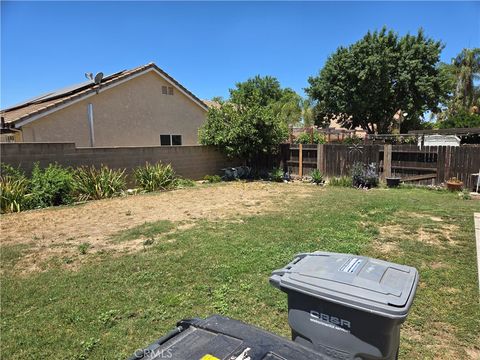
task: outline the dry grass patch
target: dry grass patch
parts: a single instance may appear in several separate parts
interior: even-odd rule
[[[383,245],[385,240],[398,242],[404,240],[415,240],[427,244],[442,247],[446,245],[456,245],[455,235],[459,230],[458,225],[445,223],[443,219],[437,216],[433,216],[428,214],[399,212],[395,216],[395,223],[391,223],[380,227],[377,242]],[[393,246],[386,245],[387,252]]]
[[[388,254],[400,251],[398,244],[393,242],[384,242],[377,240],[372,243],[372,248],[379,252],[382,255],[388,255]]]
[[[476,360],[480,359],[480,348],[478,347],[474,348],[468,348],[465,350],[467,354],[472,360]],[[479,336],[478,343],[479,345],[480,343],[480,338]]]
[[[217,221],[228,220],[237,221],[241,217],[285,210],[289,205],[297,199],[308,197],[319,191],[317,187],[287,184],[274,184],[266,182],[232,183],[176,190],[172,191],[88,202],[82,205],[44,209],[12,214],[3,215],[1,227],[1,247],[23,244],[28,248],[28,253],[18,259],[13,266],[3,267],[18,272],[26,273],[46,270],[53,259],[66,268],[75,268],[93,254],[112,253],[122,254],[144,249],[145,237],[131,237],[128,242],[110,241],[113,235],[146,224],[166,221],[178,225],[171,231],[184,231],[202,220]],[[78,247],[84,243],[90,244],[87,254],[79,255]]]
[[[447,267],[447,265],[441,262],[433,262],[423,266],[429,268],[436,270],[439,269],[443,269]]]
[[[479,359],[478,355],[479,353],[478,349],[474,347],[468,348],[464,348],[456,337],[457,328],[445,322],[431,322],[428,333],[423,333],[407,322],[402,327],[401,333],[403,338],[409,345],[416,344],[417,349],[411,349],[415,353],[419,352],[415,358],[446,360],[456,359],[475,360]]]

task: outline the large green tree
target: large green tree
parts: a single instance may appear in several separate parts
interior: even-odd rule
[[[257,76],[241,83],[237,83],[235,88],[230,90],[230,99],[219,102],[219,106],[209,109],[206,122],[199,131],[199,139],[202,144],[215,146],[230,156],[235,156],[250,161],[259,155],[278,151],[278,145],[288,137],[288,124],[300,121],[301,117],[300,103],[301,99],[297,94],[290,89],[282,89],[277,79],[268,76],[264,77]]]
[[[421,29],[414,35],[407,35],[400,37],[394,32],[383,27],[382,31],[369,32],[359,41],[347,47],[341,47],[329,57],[319,75],[308,78],[309,86],[305,91],[315,102],[316,123],[320,123],[332,116],[339,118],[342,125],[348,128],[361,127],[370,133],[389,133],[393,127],[394,116],[397,111],[408,114],[403,120],[401,126],[402,132],[421,126],[423,114],[427,111],[436,111],[439,103],[444,100],[447,94],[447,79],[439,70],[439,60],[443,45],[439,42],[426,37]]]

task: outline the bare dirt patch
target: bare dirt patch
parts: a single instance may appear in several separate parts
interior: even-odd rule
[[[398,244],[393,242],[389,242],[379,241],[377,240],[372,243],[373,248],[381,254],[383,255],[387,255],[392,253],[393,252],[398,252],[399,250]]]
[[[427,219],[436,222],[441,222],[445,221],[440,217],[431,215],[429,214],[423,213],[407,212],[401,211],[397,213],[397,217],[398,216],[402,218],[410,218],[423,219]]]
[[[466,351],[467,355],[473,360],[477,360],[480,359],[480,349],[478,348],[467,348]],[[478,343],[480,343],[480,339],[478,339]]]
[[[447,265],[441,262],[434,262],[427,265],[425,266],[429,267],[434,270],[447,268]]]
[[[263,182],[251,183],[232,183],[213,186],[203,186],[160,193],[156,193],[90,202],[76,206],[45,209],[5,215],[2,216],[0,237],[2,247],[23,244],[30,244],[25,254],[14,266],[18,270],[27,272],[40,270],[53,257],[67,258],[73,256],[80,258],[78,246],[83,243],[91,244],[88,253],[109,252],[129,252],[144,248],[142,239],[122,243],[109,241],[112,235],[148,222],[168,220],[177,224],[176,230],[180,231],[192,226],[200,220],[216,221],[226,219],[233,221],[240,221],[240,217],[284,210],[298,198],[308,197],[320,189],[307,185],[278,184]]]

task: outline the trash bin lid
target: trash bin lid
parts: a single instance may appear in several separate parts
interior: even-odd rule
[[[415,268],[357,255],[322,252],[304,254],[299,254],[292,262],[282,269],[273,272],[270,280],[273,285],[285,290],[295,291],[321,299],[338,303],[351,307],[389,317],[405,317],[412,303],[418,281],[418,273]]]

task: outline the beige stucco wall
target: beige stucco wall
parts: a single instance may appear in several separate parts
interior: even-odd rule
[[[152,71],[110,88],[58,111],[54,112],[23,126],[23,142],[73,142],[78,146],[90,146],[90,141],[87,108],[89,103],[93,104],[95,146],[147,146],[160,144],[160,134],[182,135],[182,145],[193,145],[198,144],[198,130],[206,118],[206,111],[174,87],[174,96],[162,94],[162,86],[172,86],[159,75]]]

